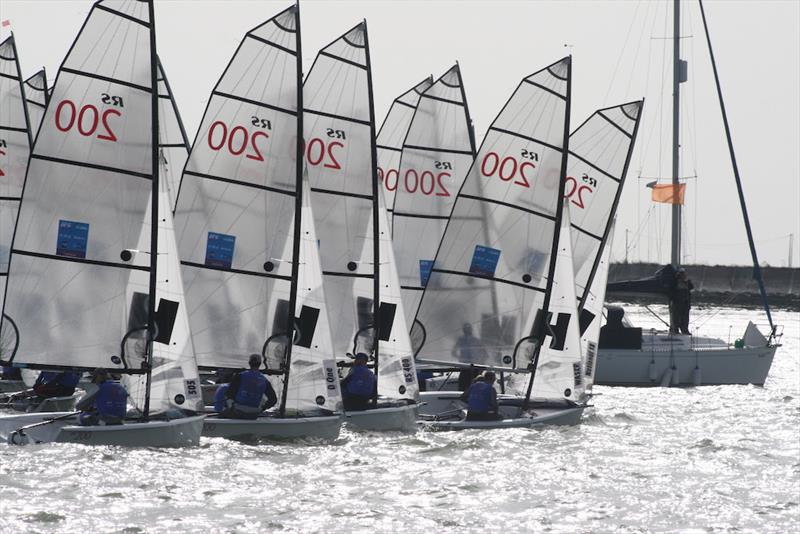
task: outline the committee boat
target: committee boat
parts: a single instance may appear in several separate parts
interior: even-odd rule
[[[77,412],[0,417],[0,430],[13,443],[58,441],[100,445],[152,446],[198,445],[202,426],[199,381],[190,341],[168,194],[160,166],[157,64],[152,1],[96,1],[59,70],[30,161],[18,219],[18,228],[13,241],[3,321],[14,325],[17,336],[16,351],[0,362],[29,368],[86,371],[100,368],[123,378],[132,407],[123,424],[107,426],[77,426]]]

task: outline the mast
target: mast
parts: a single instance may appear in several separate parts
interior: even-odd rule
[[[151,386],[152,380],[153,342],[156,334],[155,315],[157,280],[158,236],[159,218],[158,214],[159,198],[159,127],[158,84],[157,80],[158,66],[158,59],[156,53],[156,42],[154,8],[153,0],[148,0],[150,52],[151,88],[151,168],[152,175],[151,202],[151,225],[149,295],[148,302],[147,335],[146,386],[143,413],[143,419],[147,419],[149,415]]]
[[[680,0],[673,0],[674,10],[673,43],[673,110],[672,133],[672,183],[675,190],[679,187],[680,180],[679,173],[679,151],[680,103],[681,60],[680,55]],[[681,243],[681,205],[673,202],[672,207],[671,228],[671,264],[677,269],[680,265],[681,259],[680,255]]]
[[[562,148],[562,157],[559,178],[558,192],[554,225],[554,234],[551,249],[543,304],[541,310],[541,324],[534,325],[535,331],[533,335],[537,341],[531,365],[531,370],[524,401],[524,407],[529,402],[536,373],[536,369],[548,326],[548,312],[552,293],[558,255],[559,240],[561,236],[561,224],[564,208],[563,201],[569,152],[570,116],[571,106],[571,89],[572,81],[571,72],[572,64],[570,55],[567,59],[567,73],[566,96],[565,115]]]
[[[371,158],[372,204],[373,250],[373,261],[374,265],[373,274],[373,345],[376,386],[373,398],[373,405],[377,406],[377,385],[379,374],[379,342],[380,336],[379,332],[380,290],[380,270],[379,229],[380,215],[378,209],[379,182],[377,172],[377,154],[373,90],[370,53],[366,18],[363,22],[364,28],[364,40],[367,75],[369,106],[370,150]]]
[[[699,0],[701,14],[716,86],[730,156],[747,235],[754,268],[753,275],[758,284],[764,307],[771,329],[771,334],[776,330],[772,319],[766,291],[756,250],[746,205],[741,181],[733,145],[719,78],[702,0]]]
[[[299,1],[295,4],[296,44],[296,72],[297,94],[297,127],[296,158],[296,186],[293,246],[292,253],[292,263],[289,310],[289,317],[287,318],[288,332],[283,389],[280,402],[279,413],[281,417],[285,416],[290,374],[292,349],[294,338],[295,319],[300,259],[300,248],[303,193],[303,167],[304,155],[303,126],[303,81],[301,35],[299,8]]]

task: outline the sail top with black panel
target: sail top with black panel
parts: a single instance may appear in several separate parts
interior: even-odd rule
[[[35,138],[44,116],[44,112],[49,101],[50,95],[48,91],[46,71],[44,67],[26,80],[25,81],[25,93],[27,109],[31,124],[31,129],[32,137]]]
[[[379,130],[376,141],[378,174],[382,184],[384,197],[390,217],[392,212],[399,173],[400,160],[404,141],[422,93],[434,83],[431,75],[407,91],[395,98]]]
[[[155,89],[155,34],[152,19],[152,1],[104,0],[94,4],[60,68],[30,160],[11,258],[5,312],[19,327],[19,350],[9,359],[32,368],[105,368],[121,373],[147,373],[147,366],[132,366],[120,352],[124,337],[132,331],[162,330],[155,308],[157,231],[145,232],[148,216],[152,227],[157,226],[158,171],[157,164],[158,118]],[[141,271],[147,279],[147,311],[139,322],[127,290],[132,277]]]
[[[18,208],[21,200],[32,139],[29,126],[29,119],[24,102],[25,95],[14,37],[11,35],[0,44],[0,311],[2,310],[6,287],[11,246],[17,219]]]
[[[545,333],[554,331],[544,327],[552,289],[563,207],[564,174],[566,170],[570,95],[571,59],[567,57],[523,79],[489,128],[476,158],[457,197],[428,281],[416,319],[425,330],[427,338],[418,358],[431,362],[461,365],[473,364],[491,368],[527,371],[536,366],[539,350],[518,350],[526,341],[541,346]]]
[[[393,182],[387,177],[386,184],[396,190],[392,227],[394,247],[398,251],[398,269],[407,324],[412,325],[430,270],[459,191],[475,158],[475,145],[471,121],[459,65],[455,64],[440,77],[422,95],[404,140],[399,171]]]
[[[246,368],[250,354],[261,354],[268,340],[275,334],[287,337],[291,316],[289,303],[295,300],[297,277],[296,267],[297,241],[295,220],[298,216],[301,178],[298,155],[302,135],[298,135],[301,74],[298,67],[299,35],[297,6],[292,6],[246,33],[212,92],[184,171],[175,212],[176,230],[196,355],[200,368]],[[279,307],[277,295],[288,304]]]
[[[159,142],[159,158],[161,177],[165,180],[170,199],[170,211],[174,212],[180,185],[183,170],[189,155],[190,145],[176,102],[163,66],[159,56],[158,65],[159,127],[160,131]]]
[[[379,248],[374,234],[377,229],[377,175],[373,104],[366,23],[362,22],[322,49],[318,54],[304,82],[304,131],[306,142],[306,158],[326,296],[333,337],[335,356],[340,357],[353,350],[354,338],[359,338],[355,350],[370,353],[378,348],[374,343],[373,318],[377,313],[379,293]],[[367,284],[355,284],[358,278],[368,280]]]

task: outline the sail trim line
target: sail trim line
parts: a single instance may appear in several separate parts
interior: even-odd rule
[[[566,101],[566,97],[551,89],[536,82],[531,81],[525,78],[523,81],[551,94],[565,101]]]
[[[27,128],[22,128],[6,126],[0,126],[0,130],[13,131],[24,133],[27,133]]]
[[[46,105],[36,101],[32,100],[26,98],[26,102],[27,104],[31,104],[42,108],[46,108]]]
[[[408,107],[408,108],[416,110],[416,106],[413,105],[398,99],[394,103]]]
[[[287,109],[262,102],[257,101],[223,92],[216,90],[212,91],[212,95],[239,101],[285,113],[290,115],[295,116],[297,112],[292,110]]]
[[[603,238],[586,230],[575,224],[571,224],[571,228],[573,228],[586,235],[598,241],[602,242]]]
[[[422,93],[421,97],[428,98],[438,101],[451,104],[460,106],[464,107],[464,103],[436,96],[431,95],[426,93]]]
[[[224,268],[182,260],[181,265],[197,268],[229,273],[247,275],[281,280],[291,282],[291,276],[273,274],[265,272],[251,271],[242,269]]]
[[[480,202],[484,201],[518,210],[547,219],[554,222],[556,221],[556,217],[521,206],[494,199],[487,197],[481,197],[465,194],[460,194],[461,197]]]
[[[119,168],[84,162],[79,162],[37,154],[31,154],[30,158],[62,164],[88,168],[109,172],[124,174],[141,178],[148,180],[152,180],[152,175],[147,173],[142,173]]]
[[[149,266],[141,266],[124,264],[106,261],[62,256],[57,255],[23,250],[19,249],[12,249],[12,253],[18,255],[34,257],[46,259],[64,261],[92,265],[121,268],[131,270],[137,270],[147,272],[151,271],[150,270]]]
[[[607,177],[613,180],[618,183],[622,180],[614,176],[608,172],[602,169],[595,164],[591,162],[579,155],[569,150],[569,155],[570,155],[578,159],[584,163],[590,166]]]
[[[495,131],[531,141],[542,145],[563,154],[563,148],[559,147],[529,136],[526,136],[522,134],[493,126],[489,126],[489,130]]]
[[[374,274],[364,273],[365,274],[354,273],[335,271],[322,271],[322,275],[342,277],[359,278],[365,278],[370,279],[374,278]]]
[[[61,67],[60,72],[82,76],[129,87],[148,93],[152,93],[152,89],[150,87],[139,85],[134,83],[105,76],[94,73],[91,73],[66,67]]]
[[[21,197],[4,196],[0,196],[0,201],[17,201],[17,202],[21,201]]]
[[[373,199],[371,195],[355,193],[346,192],[342,191],[337,191],[312,187],[311,191],[319,193],[322,193],[334,195],[344,196],[369,200]]]
[[[386,150],[394,151],[398,152],[402,152],[402,148],[395,147],[382,145],[377,145],[377,149],[378,148]]]
[[[400,212],[392,210],[395,216],[407,217],[412,218],[434,219],[441,220],[449,220],[451,216],[441,215],[430,215],[410,213],[404,212]]]
[[[402,149],[412,149],[424,151],[437,152],[445,153],[450,154],[457,154],[473,156],[473,152],[466,150],[462,150],[442,148],[425,147],[412,145],[404,145]]]
[[[18,77],[4,73],[0,73],[0,77],[3,77],[16,81],[18,80]]]
[[[262,190],[290,196],[295,196],[295,191],[282,189],[238,180],[193,171],[185,170],[184,174],[195,176],[201,178],[224,182],[245,187],[248,187]]]
[[[598,111],[598,115],[600,116],[617,129],[629,138],[632,138],[632,135],[626,131],[602,112]]]

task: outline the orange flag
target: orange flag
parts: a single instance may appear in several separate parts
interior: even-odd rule
[[[684,205],[685,189],[685,184],[654,184],[647,184],[652,190],[652,200],[655,202]]]

